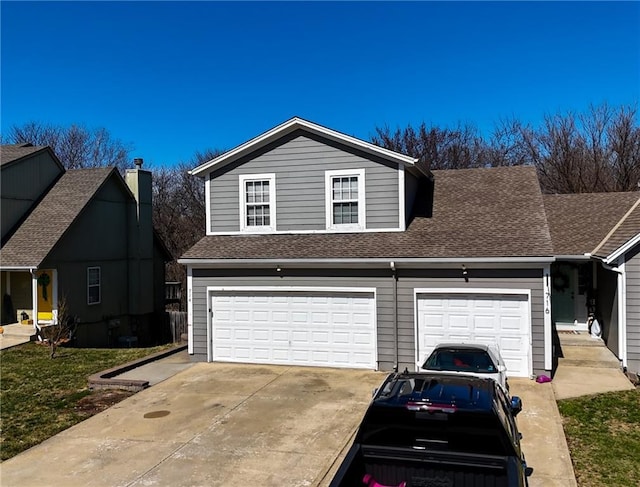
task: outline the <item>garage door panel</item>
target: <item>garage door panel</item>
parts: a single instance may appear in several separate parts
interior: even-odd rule
[[[470,315],[450,314],[448,316],[448,322],[450,329],[455,330],[465,330],[467,331],[471,329],[470,322]]]
[[[376,368],[375,301],[372,293],[329,293],[285,291],[281,292],[240,292],[237,296],[230,292],[212,296],[213,319],[212,324],[212,356],[214,360],[259,362],[263,363]]]
[[[426,357],[438,343],[477,342],[498,345],[507,366],[508,374],[514,376],[530,376],[530,321],[527,295],[516,295],[491,293],[483,294],[478,293],[440,294],[432,295],[427,293],[417,295],[418,332],[416,343],[420,360]]]

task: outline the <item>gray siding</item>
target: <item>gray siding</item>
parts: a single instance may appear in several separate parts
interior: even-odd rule
[[[629,254],[625,257],[627,261],[625,265],[626,275],[626,299],[627,337],[628,369],[634,372],[640,372],[640,249],[636,249],[634,252]]]
[[[389,270],[285,270],[280,278],[273,269],[233,270],[193,270],[193,314],[194,360],[207,360],[207,316],[208,308],[206,286],[295,286],[348,287],[376,287],[377,305],[378,362],[380,370],[391,370],[396,362],[396,353],[398,354],[400,368],[414,368],[415,343],[414,288],[514,288],[531,289],[533,360],[534,373],[550,372],[544,370],[544,330],[542,270],[472,271],[475,275],[466,284],[460,277],[460,269],[450,270],[398,271],[398,348],[396,352],[396,337],[394,322],[394,291],[393,278]]]
[[[3,238],[26,213],[40,197],[58,178],[62,174],[62,170],[52,158],[48,152],[42,152],[20,162],[2,167],[1,179],[1,202],[0,206],[1,216],[1,234]]]
[[[398,174],[397,165],[389,166],[361,155],[346,151],[310,137],[299,135],[290,140],[213,173],[209,182],[211,203],[209,210],[211,217],[211,232],[239,232],[239,175],[270,173],[276,174],[276,227],[278,231],[305,231],[326,229],[325,207],[325,170],[365,169],[366,228],[398,228]]]
[[[194,360],[207,360],[207,318],[208,306],[206,294],[206,286],[283,286],[330,287],[355,287],[376,288],[378,348],[379,369],[388,370],[393,367],[394,360],[393,329],[393,305],[392,292],[393,286],[391,274],[380,271],[361,271],[356,275],[348,271],[315,270],[311,271],[298,270],[282,271],[283,276],[279,278],[274,269],[258,269],[251,272],[228,270],[193,270],[193,316]]]

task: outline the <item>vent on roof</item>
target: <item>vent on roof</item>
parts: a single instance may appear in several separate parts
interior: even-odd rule
[[[135,166],[139,169],[142,167],[143,163],[143,159],[141,158],[134,158],[134,162]]]
[[[18,144],[18,147],[33,147],[33,144],[28,142],[24,143]]]

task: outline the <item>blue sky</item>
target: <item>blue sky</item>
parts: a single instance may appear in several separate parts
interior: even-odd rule
[[[190,159],[195,151],[210,148],[229,149],[296,115],[362,139],[369,139],[377,126],[401,127],[424,122],[442,127],[471,122],[487,135],[498,120],[512,116],[537,125],[548,112],[586,111],[590,104],[637,105],[640,98],[640,2],[308,2],[1,2],[1,130],[30,121],[67,125],[77,123],[92,127],[106,127],[112,135],[134,146],[133,155],[157,166]]]

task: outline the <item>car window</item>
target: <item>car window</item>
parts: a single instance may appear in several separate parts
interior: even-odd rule
[[[495,387],[497,404],[498,414],[507,429],[514,444],[519,445],[519,438],[518,431],[515,419],[511,413],[511,402],[501,387]]]
[[[458,349],[448,348],[435,350],[424,363],[423,368],[432,370],[455,371],[481,373],[495,373],[499,370],[489,354],[485,350]]]

